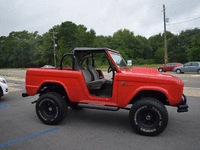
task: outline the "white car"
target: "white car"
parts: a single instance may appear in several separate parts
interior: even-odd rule
[[[5,78],[1,77],[0,78],[0,100],[3,95],[4,97],[4,95],[9,93],[8,88],[7,82],[6,82]]]
[[[44,66],[40,68],[56,68],[54,66],[48,65],[44,65]]]

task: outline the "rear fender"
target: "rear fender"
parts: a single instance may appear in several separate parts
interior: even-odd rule
[[[43,82],[38,86],[28,86],[27,84],[26,88],[27,94],[30,96],[34,96],[35,94],[42,93],[42,90],[47,86],[49,85],[47,84],[51,85],[55,85],[53,84],[60,85],[61,85],[65,91],[67,95],[68,91],[67,87],[63,84],[63,83],[59,81],[46,80]]]

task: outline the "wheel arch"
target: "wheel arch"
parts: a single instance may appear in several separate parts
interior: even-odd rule
[[[38,94],[43,95],[44,93],[51,92],[55,92],[59,94],[64,97],[68,102],[69,100],[69,96],[67,90],[67,89],[62,83],[54,82],[44,82],[40,87],[37,92]]]
[[[182,69],[180,68],[178,68],[174,71],[177,72],[175,71],[180,70],[180,74],[182,71]]]
[[[160,90],[152,89],[142,89],[138,91],[133,97],[130,101],[129,104],[132,104],[139,100],[139,99],[147,97],[151,97],[156,99],[163,103],[165,105],[169,105],[169,103],[167,93],[168,92]]]

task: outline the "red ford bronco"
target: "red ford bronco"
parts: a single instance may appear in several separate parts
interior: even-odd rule
[[[39,94],[39,99],[31,103],[36,103],[36,113],[39,119],[44,123],[50,125],[54,125],[59,123],[66,118],[68,110],[68,106],[73,109],[79,109],[86,108],[115,111],[122,109],[130,110],[129,115],[130,124],[136,133],[143,135],[154,136],[159,134],[164,131],[168,123],[168,114],[165,105],[177,107],[178,112],[188,112],[188,106],[186,103],[186,98],[183,94],[183,81],[173,75],[160,73],[155,69],[133,67],[131,71],[127,66],[124,60],[118,51],[106,48],[75,48],[72,52],[64,55],[61,60],[60,67],[52,68],[46,68],[28,69],[26,73],[26,93],[21,94],[24,97]],[[101,70],[101,66],[108,67],[107,72]]]

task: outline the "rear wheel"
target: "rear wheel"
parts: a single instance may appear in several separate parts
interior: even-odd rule
[[[148,98],[143,98],[134,103],[132,107],[131,108],[129,115],[129,120],[132,127],[138,134],[150,136],[155,136],[163,132],[166,127],[168,123],[168,114],[166,109],[164,105],[159,101],[153,98],[150,98],[146,97]]]
[[[199,74],[200,74],[200,69],[196,72]]]
[[[161,68],[158,69],[159,72],[163,72],[163,69]]]
[[[68,109],[66,101],[63,98],[60,94],[52,92],[51,92],[43,94],[41,97],[40,96],[36,104],[36,113],[39,119],[44,123],[50,125],[55,125],[61,122],[66,117]]]
[[[180,74],[181,72],[180,68],[179,70],[178,68],[176,71],[177,74]]]

